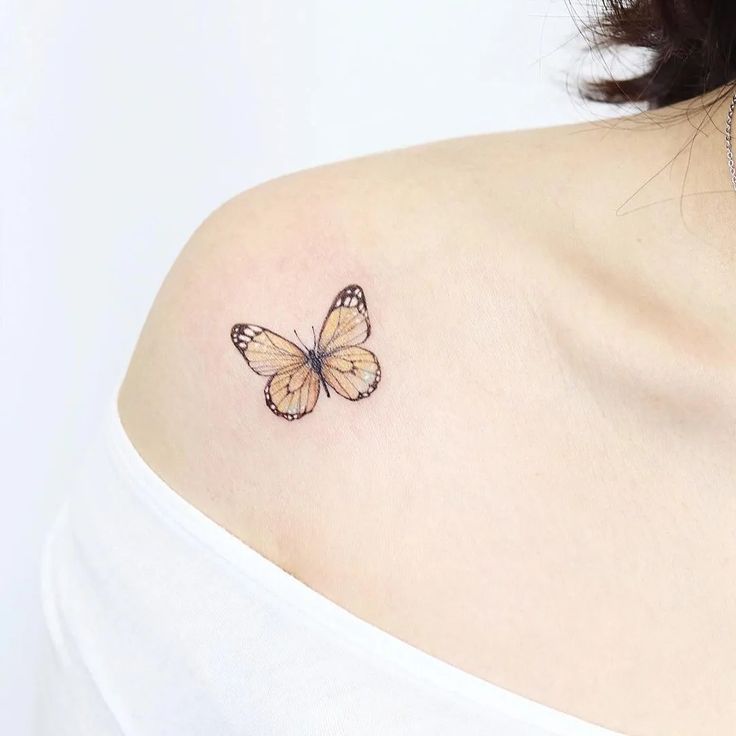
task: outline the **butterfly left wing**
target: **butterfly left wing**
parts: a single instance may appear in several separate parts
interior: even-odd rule
[[[245,323],[234,325],[231,331],[231,340],[251,368],[260,375],[267,376],[274,376],[277,372],[289,369],[295,369],[308,362],[307,356],[301,348],[292,342],[269,330],[258,325]]]
[[[327,384],[344,397],[354,401],[368,397],[377,387],[381,378],[381,369],[377,358],[372,352],[359,346],[344,346],[336,349],[322,357],[322,375]]]
[[[314,409],[320,390],[319,376],[312,368],[304,351],[292,342],[269,330],[260,326],[251,324],[236,324],[231,330],[231,339],[250,367],[258,374],[270,377],[264,390],[266,404],[273,413],[290,421],[302,417]]]
[[[320,392],[320,382],[318,373],[313,370],[308,363],[293,371],[286,370],[276,373],[267,383],[264,391],[266,403],[273,413],[290,421],[301,418],[313,410]]]

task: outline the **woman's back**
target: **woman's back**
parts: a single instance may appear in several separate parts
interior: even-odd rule
[[[733,445],[736,410],[735,270],[727,239],[736,221],[718,132],[698,138],[686,176],[686,156],[627,201],[648,178],[675,157],[694,130],[686,120],[662,128],[666,109],[617,124],[575,125],[449,141],[297,174],[240,195],[209,217],[193,236],[158,296],[121,390],[120,411],[126,431],[150,467],[183,498],[257,551],[348,611],[447,663],[555,709],[631,734],[727,734],[736,721],[736,504]],[[379,357],[383,376],[376,393],[360,403],[322,395],[312,413],[292,423],[275,416],[263,400],[264,379],[250,371],[229,338],[233,323],[259,323],[287,337],[317,329],[334,294],[351,282],[363,286],[373,328],[367,346]],[[680,198],[683,193],[721,190],[720,194]]]

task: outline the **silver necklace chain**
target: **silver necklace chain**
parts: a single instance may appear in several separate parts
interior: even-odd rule
[[[736,92],[734,92],[728,110],[726,119],[725,136],[725,143],[728,167],[731,180],[732,187],[736,192],[736,167],[734,163],[734,158],[731,138],[734,109],[736,106]]]

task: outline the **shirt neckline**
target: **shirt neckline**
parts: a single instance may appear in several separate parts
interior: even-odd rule
[[[494,709],[521,722],[534,725],[558,736],[621,736],[625,735],[535,701],[476,676],[409,643],[344,608],[291,574],[232,534],[177,493],[147,464],[127,434],[120,418],[116,390],[106,421],[106,444],[118,469],[132,478],[131,491],[170,526],[174,526],[190,540],[235,568],[239,574],[256,583],[295,612],[329,628],[332,634],[374,660],[389,661],[414,677],[481,707]]]

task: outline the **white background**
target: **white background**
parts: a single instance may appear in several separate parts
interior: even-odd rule
[[[0,734],[29,734],[32,709],[34,666],[40,621],[36,569],[43,535],[71,480],[77,461],[121,374],[158,283],[192,231],[213,208],[243,189],[286,172],[374,151],[480,132],[572,122],[617,113],[579,101],[574,90],[579,76],[590,69],[582,63],[585,46],[563,0],[301,0],[243,0],[103,3],[90,0],[4,0],[0,12],[0,492]]]

